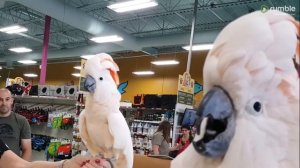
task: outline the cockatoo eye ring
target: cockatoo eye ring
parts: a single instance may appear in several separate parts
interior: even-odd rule
[[[247,105],[246,108],[247,112],[248,112],[253,115],[257,115],[262,114],[263,110],[263,105],[260,99],[256,98],[255,98],[251,100],[250,100]]]
[[[100,77],[99,80],[103,80],[103,77]]]

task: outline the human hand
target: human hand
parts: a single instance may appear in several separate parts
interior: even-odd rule
[[[110,163],[104,159],[103,159],[99,157],[84,156],[80,156],[78,155],[69,160],[66,160],[63,164],[63,168],[111,168]]]
[[[182,148],[182,144],[178,144],[176,147],[176,150],[180,150]]]

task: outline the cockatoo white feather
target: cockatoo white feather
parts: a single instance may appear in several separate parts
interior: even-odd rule
[[[101,155],[106,158],[113,160],[116,159],[113,165],[119,168],[132,168],[133,164],[133,148],[129,128],[122,114],[119,109],[121,96],[117,89],[117,85],[119,81],[117,74],[118,68],[117,64],[113,61],[112,57],[107,54],[101,53],[86,61],[85,68],[86,78],[84,84],[84,86],[88,91],[85,104],[85,110],[81,112],[79,119],[79,130],[82,139],[89,151],[93,155]]]
[[[235,125],[235,132],[223,157],[214,158],[210,158],[195,151],[196,147],[191,145],[181,154],[172,161],[172,168],[179,168],[183,167],[216,168],[294,168],[299,167],[299,79],[293,61],[295,55],[299,56],[299,42],[297,39],[299,24],[291,16],[281,12],[275,11],[269,11],[265,13],[258,11],[239,18],[225,27],[214,42],[214,47],[209,53],[206,59],[203,73],[205,94],[210,93],[210,90],[217,86],[223,89],[230,98],[234,107]]]

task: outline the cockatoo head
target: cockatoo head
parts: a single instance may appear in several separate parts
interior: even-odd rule
[[[119,69],[116,63],[115,63],[110,55],[103,53],[99,54],[98,54],[91,58],[86,61],[85,68],[86,78],[84,82],[84,87],[90,94],[93,98],[93,99],[96,103],[104,105],[107,104],[117,105],[119,103],[121,96],[117,89],[117,85],[119,84],[119,79],[117,73]]]
[[[294,135],[299,141],[299,80],[296,69],[293,64],[293,57],[299,54],[299,49],[296,53],[297,43],[297,24],[292,17],[284,13],[276,11],[269,11],[265,13],[258,11],[239,18],[224,28],[215,41],[213,49],[208,54],[204,67],[204,87],[205,95],[200,105],[197,113],[200,116],[196,123],[197,131],[193,144],[194,148],[200,153],[205,156],[216,158],[222,158],[223,161],[221,167],[238,167],[243,165],[247,167],[277,167],[277,164],[285,158]],[[298,126],[298,134],[292,135],[291,131],[293,126]],[[297,149],[299,148],[299,142],[294,142]]]

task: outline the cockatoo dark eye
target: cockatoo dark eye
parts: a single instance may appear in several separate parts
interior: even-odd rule
[[[262,99],[255,97],[257,98],[253,98],[250,100],[249,101],[246,106],[246,111],[251,114],[254,115],[259,115],[263,113],[263,104],[261,100]]]
[[[253,107],[256,112],[260,112],[261,108],[261,103],[259,102],[255,102],[253,106]]]
[[[103,77],[100,77],[99,80],[103,80]]]

